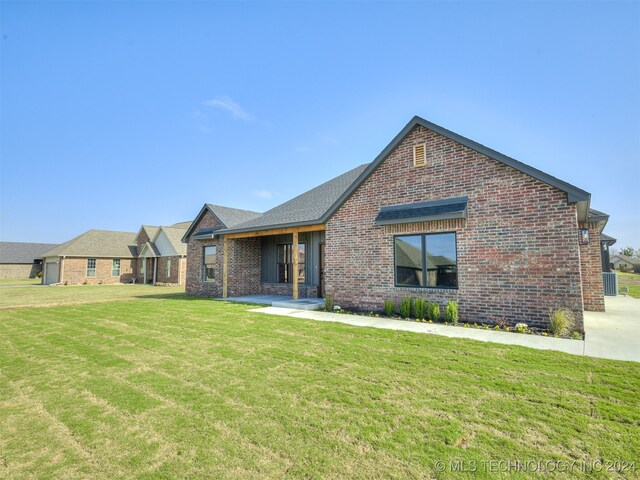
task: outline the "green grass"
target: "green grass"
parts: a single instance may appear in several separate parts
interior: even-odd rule
[[[148,285],[138,285],[118,284],[120,285],[66,286],[39,286],[31,288],[10,288],[0,289],[0,309],[39,306],[47,306],[70,305],[118,300],[132,300],[148,296],[152,296],[184,293],[184,287],[156,287]]]
[[[55,307],[5,310],[0,312],[0,478],[494,478],[489,472],[439,473],[435,467],[437,461],[529,460],[640,461],[640,364],[588,358],[480,342],[250,313],[245,305],[174,296]],[[639,472],[595,472],[590,478],[631,478]],[[557,478],[588,478],[578,470],[554,473]],[[519,473],[509,478],[543,478],[542,474]]]
[[[0,286],[7,286],[28,285],[37,285],[41,284],[41,279],[37,278],[29,278],[27,279],[0,279]]]
[[[636,298],[640,299],[640,274],[621,272],[617,272],[618,278],[619,293],[626,294]],[[627,287],[628,290],[626,292],[622,292],[622,287]]]

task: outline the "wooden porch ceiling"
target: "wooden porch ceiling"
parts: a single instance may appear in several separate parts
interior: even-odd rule
[[[223,234],[223,237],[227,239],[250,238],[256,237],[294,233],[302,233],[316,231],[322,231],[326,230],[326,224],[316,224],[314,225],[310,225],[294,227],[290,227],[271,229],[254,231],[235,233],[227,234]]]

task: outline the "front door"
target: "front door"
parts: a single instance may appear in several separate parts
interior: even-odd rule
[[[325,244],[320,242],[319,247],[319,279],[318,298],[324,298],[325,294],[325,283],[324,279],[325,261]]]

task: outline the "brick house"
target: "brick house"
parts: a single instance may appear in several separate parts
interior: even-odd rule
[[[42,272],[43,259],[42,254],[54,248],[58,244],[17,242],[0,242],[0,279],[22,279],[33,278],[37,275]]]
[[[43,254],[44,266],[42,280],[43,284],[104,284],[127,283],[133,281],[136,255],[135,238],[135,233],[100,230],[91,230],[72,239]]]
[[[135,239],[138,259],[136,263],[136,282],[145,284],[168,283],[183,285],[186,277],[186,261],[187,247],[181,240],[189,226],[192,222],[182,222],[169,226],[156,226],[142,225]]]
[[[229,223],[212,208],[203,208],[183,238],[188,244],[186,294],[222,297],[261,293],[308,297],[331,294],[337,304],[350,309],[380,310],[386,298],[399,302],[405,295],[418,296],[444,305],[450,298],[459,301],[460,318],[468,322],[494,322],[498,320],[546,327],[551,308],[570,308],[581,323],[584,310],[604,311],[600,236],[609,216],[590,208],[590,193],[416,116],[371,163],[356,168],[262,214],[242,222]]]

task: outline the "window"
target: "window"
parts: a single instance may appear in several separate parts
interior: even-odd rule
[[[166,277],[170,277],[171,275],[171,258],[167,258],[166,265]]]
[[[121,260],[119,259],[113,259],[112,262],[112,276],[116,277],[120,276],[121,268]]]
[[[456,233],[440,233],[438,234],[427,234],[395,237],[395,286],[424,288],[425,287],[452,288],[458,288],[457,275],[457,260]]]
[[[203,260],[204,282],[211,282],[215,281],[215,266],[217,250],[217,246],[205,246],[203,250]]]
[[[87,260],[87,267],[86,276],[89,277],[95,277],[96,275],[96,259],[94,258],[90,258],[88,259]]]
[[[138,276],[141,277],[144,275],[144,265],[145,259],[141,258],[139,261],[139,269]]]
[[[277,265],[278,283],[292,283],[293,279],[293,244],[280,244],[277,248]],[[305,244],[301,243],[298,246],[298,283],[305,283],[306,274],[305,263]]]

